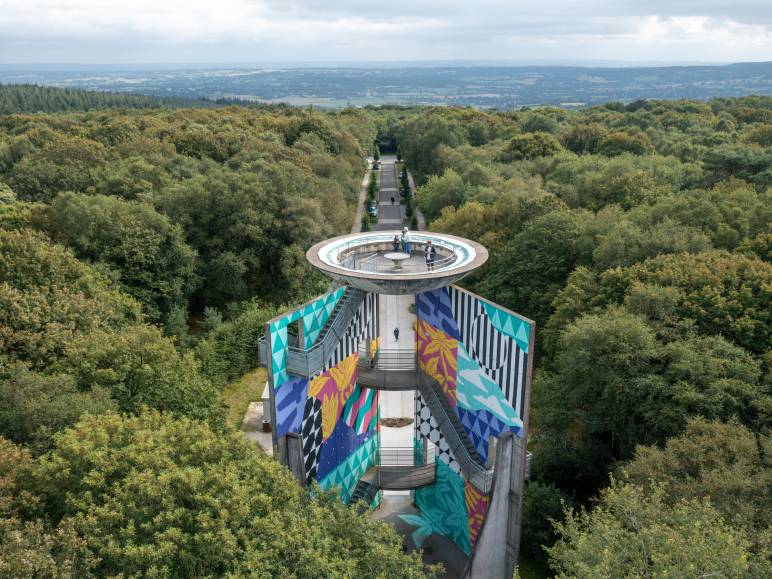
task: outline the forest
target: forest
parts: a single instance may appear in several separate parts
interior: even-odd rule
[[[770,255],[772,198],[772,97],[746,97],[711,100],[616,103],[574,111],[548,107],[505,112],[443,107],[382,107],[325,112],[285,107],[109,108],[87,112],[17,112],[0,118],[0,577],[146,576],[433,577],[417,554],[405,555],[396,533],[324,494],[301,490],[278,464],[246,444],[227,419],[222,389],[257,365],[257,343],[266,319],[325,290],[327,283],[306,264],[304,252],[313,242],[350,231],[362,176],[374,144],[399,153],[417,180],[416,202],[434,230],[472,238],[488,247],[492,259],[461,285],[537,321],[537,335],[529,445],[535,459],[524,502],[522,554],[546,577],[699,576],[718,567],[724,577],[772,577],[772,472],[770,461],[772,270]]]

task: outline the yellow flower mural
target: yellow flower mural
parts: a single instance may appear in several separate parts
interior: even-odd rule
[[[417,333],[419,363],[423,371],[436,380],[441,386],[442,390],[452,405],[456,406],[456,388],[458,341],[425,321],[419,320],[416,327]]]
[[[332,433],[343,408],[348,398],[356,385],[358,353],[354,353],[332,368],[311,380],[309,384],[308,396],[317,398],[322,404],[322,429],[323,441],[327,440]]]

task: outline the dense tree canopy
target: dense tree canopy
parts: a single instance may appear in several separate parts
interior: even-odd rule
[[[640,445],[675,446],[703,420],[731,424],[760,439],[769,438],[772,408],[770,326],[772,275],[769,246],[772,142],[769,137],[772,101],[768,96],[698,102],[684,101],[640,101],[626,105],[618,103],[576,111],[542,108],[504,113],[456,109],[403,111],[390,129],[418,181],[417,201],[433,229],[476,239],[490,249],[489,263],[461,283],[485,296],[537,321],[537,342],[530,428],[530,448],[534,455],[534,479],[526,505],[539,504],[551,514],[559,497],[572,497],[588,506],[618,466],[634,457]],[[656,491],[637,476],[635,486],[614,486],[586,516],[572,515],[552,556],[553,570],[568,576],[679,574],[680,566],[699,568],[726,531],[737,567],[719,570],[727,576],[764,576],[769,540],[767,527],[755,527],[747,569],[742,564],[746,527],[719,502],[705,508],[702,493],[674,483]],[[667,549],[667,535],[690,520],[720,521],[716,537],[695,537],[694,560],[652,561],[649,569],[631,572],[641,562],[624,543],[615,542],[625,516],[609,507],[616,500],[638,503],[669,522],[652,531],[652,547]],[[696,462],[714,460],[710,442],[698,442],[690,448]],[[548,547],[554,536],[529,514],[527,526]],[[772,510],[769,494],[757,491],[757,502],[740,510]],[[673,554],[683,556],[690,543],[674,541]],[[538,557],[538,545],[524,538],[523,548]],[[653,457],[647,464],[655,478],[673,478],[655,469]],[[762,483],[745,468],[754,489]]]
[[[5,88],[0,93],[0,434],[0,473],[0,575],[241,575],[265,568],[271,576],[421,576],[417,559],[401,557],[396,537],[322,494],[312,498],[268,460],[249,451],[226,433],[219,389],[256,365],[257,343],[267,319],[325,289],[327,283],[303,259],[311,243],[350,230],[367,155],[380,145],[399,152],[418,184],[416,201],[431,228],[481,241],[492,253],[489,262],[462,283],[537,322],[530,441],[534,474],[526,492],[523,551],[538,559],[548,547],[552,570],[564,576],[637,576],[704,572],[749,577],[769,575],[769,442],[772,393],[770,224],[772,216],[772,101],[769,97],[617,103],[575,111],[542,108],[505,112],[454,108],[385,107],[327,112],[276,107],[221,106],[173,111],[174,103],[158,102],[156,110],[129,110],[149,103],[30,87]],[[118,104],[126,109],[29,115],[27,111],[93,109]],[[562,506],[576,503],[581,509],[564,515]]]
[[[297,485],[293,477],[275,461],[256,452],[236,434],[217,433],[198,421],[174,420],[155,412],[127,419],[113,414],[87,418],[57,437],[53,450],[32,462],[23,452],[0,440],[0,447],[13,454],[0,460],[0,493],[8,493],[11,507],[19,495],[14,486],[26,489],[26,516],[25,539],[34,531],[48,534],[43,549],[34,549],[39,558],[51,553],[94,576],[216,577],[254,575],[261,577],[425,577],[419,555],[402,555],[401,541],[393,530],[349,509],[335,498],[323,493],[314,497]],[[46,567],[52,555],[38,562],[23,560],[23,546],[18,544],[2,561],[7,566]],[[57,544],[66,540],[74,555]],[[15,456],[18,463],[12,470],[8,464]],[[21,526],[18,514],[13,525]],[[8,520],[13,513],[1,512]]]
[[[602,492],[600,503],[590,512],[568,513],[565,521],[557,526],[560,537],[557,543],[549,549],[551,563],[560,578],[599,577],[621,577],[630,578],[687,576],[692,577],[720,576],[730,578],[749,577],[749,562],[748,541],[743,533],[726,524],[708,503],[694,500],[667,505],[659,488],[647,494],[636,486],[615,484]]]

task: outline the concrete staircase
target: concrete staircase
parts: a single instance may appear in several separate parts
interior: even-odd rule
[[[490,491],[493,479],[493,469],[486,468],[482,459],[475,449],[474,445],[460,421],[456,412],[447,400],[438,382],[420,370],[417,382],[418,389],[422,396],[461,469],[466,478],[479,490],[486,493]]]
[[[321,372],[324,368],[325,363],[334,352],[365,296],[365,292],[359,289],[348,287],[336,305],[313,345],[307,350],[300,345],[287,347],[287,371],[292,374],[309,377]],[[258,346],[259,360],[261,365],[266,366],[270,363],[270,357],[268,351],[267,339],[264,335],[260,340]]]

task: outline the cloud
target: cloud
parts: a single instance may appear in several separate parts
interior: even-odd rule
[[[339,60],[472,59],[545,59],[549,58],[651,60],[772,60],[772,10],[768,9],[768,0],[740,0],[731,4],[723,0],[651,0],[644,2],[629,0],[543,0],[539,1],[483,0],[462,3],[433,0],[395,0],[386,4],[370,4],[349,0],[51,0],[0,0],[0,62],[135,62],[232,61],[237,62]]]

